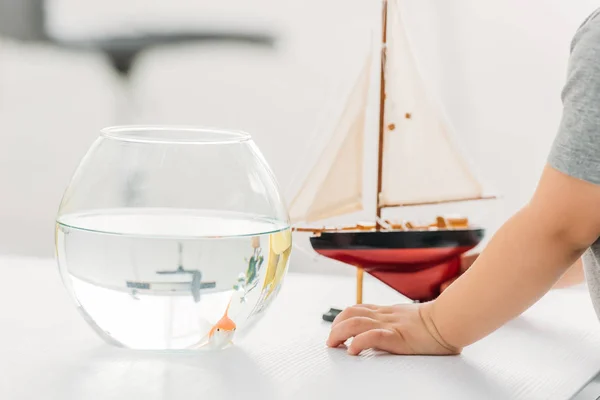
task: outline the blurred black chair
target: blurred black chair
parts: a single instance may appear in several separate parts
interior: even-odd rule
[[[121,74],[127,77],[137,56],[146,49],[158,45],[179,44],[187,42],[230,42],[247,43],[263,47],[273,47],[276,39],[271,33],[233,33],[196,30],[187,32],[173,32],[149,33],[137,36],[115,37],[93,40],[62,40],[51,37],[48,33],[46,27],[45,0],[0,0],[0,35],[24,41],[36,41],[50,43],[63,48],[101,51],[108,56],[115,70]]]

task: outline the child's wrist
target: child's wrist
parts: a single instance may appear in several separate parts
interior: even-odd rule
[[[442,335],[439,330],[437,325],[436,325],[434,309],[435,305],[435,300],[427,303],[422,304],[419,308],[419,314],[422,321],[428,332],[434,339],[438,344],[450,352],[457,354],[461,353],[462,349],[461,347],[455,346],[446,340]]]

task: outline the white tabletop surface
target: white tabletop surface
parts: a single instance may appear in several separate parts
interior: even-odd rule
[[[320,315],[330,307],[342,307],[352,303],[355,282],[349,277],[327,276],[289,273],[279,296],[265,317],[251,334],[228,350],[215,353],[167,353],[145,352],[114,348],[101,341],[79,316],[62,286],[55,263],[51,260],[0,257],[0,399],[19,400],[171,399],[388,399],[568,399],[581,389],[600,369],[600,327],[584,287],[551,292],[525,314],[455,357],[408,357],[369,352],[357,357],[348,356],[343,349],[328,349],[324,344],[330,325]],[[403,301],[402,297],[376,281],[368,278],[365,284],[365,301],[389,304]]]

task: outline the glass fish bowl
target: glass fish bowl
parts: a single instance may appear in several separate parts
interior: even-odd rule
[[[249,332],[277,296],[286,273],[292,247],[290,220],[275,178],[263,156],[249,135],[243,132],[199,128],[152,126],[124,126],[104,129],[83,158],[64,194],[56,220],[56,253],[63,282],[83,317],[96,332],[109,343],[126,348],[162,350],[173,349],[222,349]]]

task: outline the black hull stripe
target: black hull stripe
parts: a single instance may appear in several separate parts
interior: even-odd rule
[[[324,232],[319,235],[310,238],[312,247],[316,250],[333,250],[350,249],[355,250],[366,249],[414,249],[476,246],[484,237],[485,229],[423,231],[392,231]]]

